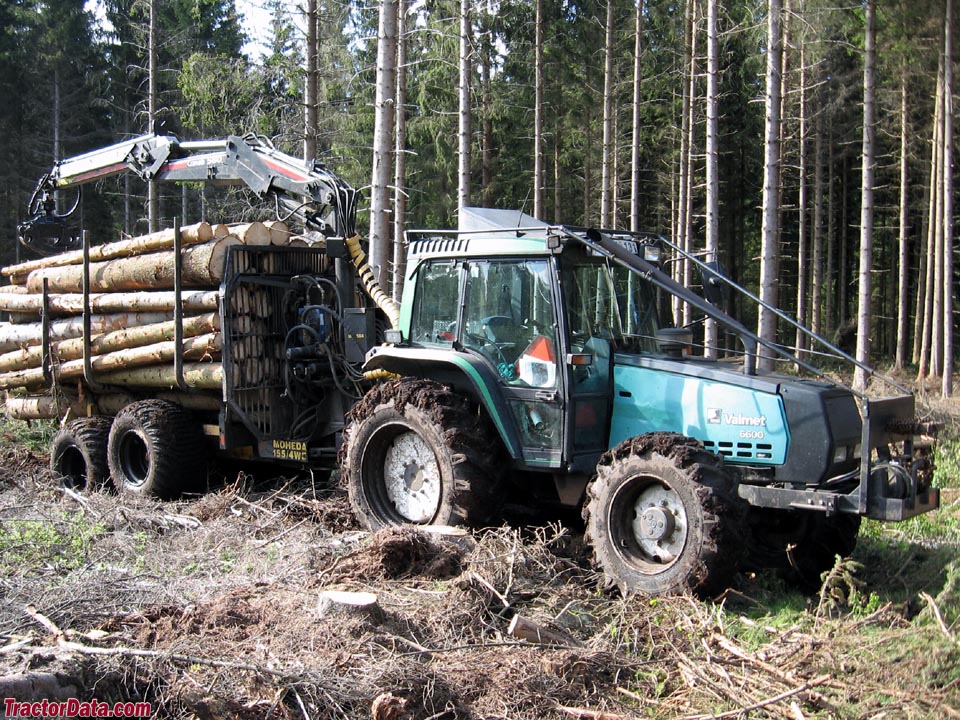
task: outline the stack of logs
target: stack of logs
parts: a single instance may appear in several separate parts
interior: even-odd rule
[[[83,397],[83,251],[73,251],[0,269],[12,284],[0,286],[0,311],[8,313],[11,321],[0,323],[0,389],[6,391],[7,414],[19,418],[61,417],[69,410],[87,415],[92,399]],[[174,368],[175,348],[174,233],[173,229],[93,247],[89,251],[90,356],[96,382],[115,388],[151,388],[155,397],[162,397],[177,384]],[[184,379],[192,388],[220,390],[222,385],[221,336],[218,290],[224,271],[227,248],[232,245],[292,245],[288,226],[280,222],[213,225],[203,222],[181,228]],[[131,400],[128,396],[115,393],[96,396],[97,410],[110,415]],[[41,321],[44,284],[47,289],[49,356],[45,367],[42,349],[44,329]],[[182,392],[176,401],[201,406],[215,404],[216,395],[186,397]],[[9,393],[16,389],[34,393],[26,395]]]

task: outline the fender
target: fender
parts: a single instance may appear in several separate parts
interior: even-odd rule
[[[448,349],[438,350],[390,346],[376,346],[367,355],[363,371],[382,370],[398,374],[432,379],[449,385],[459,391],[470,395],[483,407],[498,433],[505,448],[513,460],[522,460],[522,455],[518,440],[519,432],[509,412],[501,392],[499,380],[487,362],[472,354]]]

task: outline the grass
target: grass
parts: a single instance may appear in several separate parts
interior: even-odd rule
[[[59,428],[57,421],[53,420],[37,420],[25,421],[9,419],[4,412],[0,412],[0,447],[22,447],[34,452],[48,452],[53,438]]]

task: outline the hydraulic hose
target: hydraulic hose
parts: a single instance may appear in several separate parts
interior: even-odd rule
[[[346,245],[351,258],[357,270],[364,289],[374,302],[387,316],[393,329],[399,329],[400,309],[397,303],[384,292],[375,278],[372,270],[367,263],[366,255],[360,246],[360,238],[358,234],[346,239]]]

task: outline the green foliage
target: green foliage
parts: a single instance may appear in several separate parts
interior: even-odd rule
[[[934,477],[934,485],[941,488],[956,487],[960,484],[960,433],[954,427],[950,432],[944,433],[937,439],[934,450],[934,462],[935,466]]]
[[[29,421],[11,420],[3,413],[0,417],[0,446],[23,447],[36,452],[47,452],[51,442],[58,429],[57,421],[50,420],[37,420]]]
[[[5,520],[0,526],[0,574],[31,574],[50,571],[64,572],[81,567],[86,563],[94,540],[105,532],[105,527],[100,523],[93,523],[79,510],[74,513],[62,513],[47,519],[28,520],[22,519]]]
[[[194,53],[184,63],[178,77],[179,88],[184,98],[183,115],[184,124],[202,135],[220,136],[227,134],[242,134],[256,130],[255,119],[260,87],[257,77],[250,74],[246,59],[207,55],[203,53]]]

